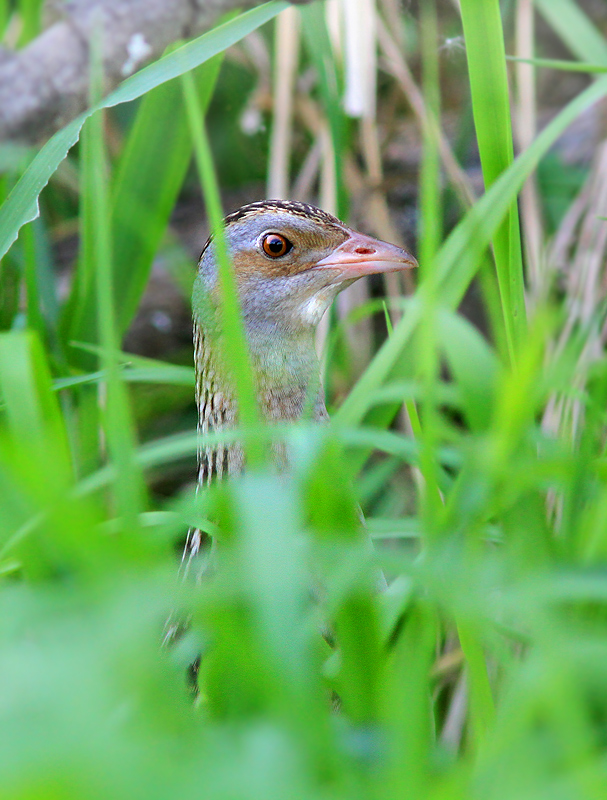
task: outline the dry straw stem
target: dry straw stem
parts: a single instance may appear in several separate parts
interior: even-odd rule
[[[557,270],[565,278],[565,304],[567,311],[566,321],[554,346],[554,357],[558,357],[564,350],[576,330],[586,331],[586,340],[575,371],[575,387],[582,395],[590,366],[603,357],[606,335],[605,326],[600,327],[596,322],[605,299],[605,260],[607,256],[607,227],[602,217],[607,216],[607,185],[604,180],[607,169],[607,142],[603,142],[595,155],[588,180],[565,217],[557,234],[549,260],[550,271]],[[543,429],[554,435],[566,433],[573,442],[577,441],[583,424],[584,412],[583,402],[569,395],[552,396],[543,415]]]
[[[455,686],[440,736],[441,743],[453,752],[458,752],[460,748],[469,709],[468,696],[468,683],[465,671],[461,671]]]
[[[476,195],[468,178],[458,163],[452,151],[450,144],[436,121],[428,111],[421,91],[415,82],[407,64],[401,53],[399,48],[379,16],[377,22],[378,40],[383,57],[382,67],[396,79],[420,124],[428,129],[430,133],[437,138],[440,156],[446,172],[462,203],[465,208],[472,206],[476,200]]]
[[[386,19],[388,28],[392,33],[396,40],[400,49],[404,48],[403,25],[403,8],[401,0],[381,0],[381,6],[383,15]]]
[[[573,387],[577,396],[572,396],[570,391],[553,394],[549,399],[542,418],[542,430],[554,437],[564,436],[575,445],[579,438],[584,424],[584,402],[577,398],[584,396],[590,367],[603,357],[607,334],[604,322],[602,326],[593,321],[599,318],[600,308],[605,299],[605,261],[607,254],[607,228],[601,217],[607,215],[607,188],[603,179],[607,165],[607,141],[597,151],[587,181],[570,207],[558,230],[546,263],[547,275],[543,278],[547,289],[550,277],[556,273],[562,275],[565,281],[565,301],[567,316],[557,340],[551,346],[551,358],[556,360],[567,346],[577,329],[586,331],[586,339],[574,371]],[[555,529],[559,530],[563,519],[564,499],[562,493],[550,489],[547,496],[547,510]]]
[[[318,133],[315,136],[312,144],[308,151],[298,175],[294,182],[292,192],[292,198],[306,202],[310,200],[314,184],[317,176],[319,172],[323,150],[322,134]]]
[[[402,238],[392,223],[385,194],[381,188],[383,181],[383,170],[381,156],[381,149],[378,135],[377,122],[374,115],[366,115],[362,118],[360,127],[362,150],[366,168],[367,195],[366,199],[367,219],[374,232],[381,238],[403,245]],[[391,273],[384,276],[386,292],[389,297],[401,297],[401,282],[399,273]],[[408,274],[405,278],[408,290],[412,290],[411,278]],[[398,320],[398,314],[394,312],[394,321]]]
[[[61,6],[62,18],[18,52],[2,51],[0,61],[0,140],[40,141],[66,124],[86,108],[88,103],[90,48],[93,38],[102,34],[102,57],[106,91],[110,90],[145,63],[160,56],[168,45],[178,40],[194,36],[211,27],[221,14],[236,8],[251,8],[262,4],[261,0],[73,0]],[[290,0],[296,4],[309,0]]]
[[[376,63],[375,0],[342,0],[342,9],[344,24],[344,35],[345,76],[346,82],[344,104],[346,114],[352,117],[374,117],[376,104]]]
[[[391,221],[385,194],[381,189],[383,182],[383,172],[381,150],[377,126],[376,81],[377,67],[377,25],[378,15],[373,0],[359,0],[358,5],[352,5],[346,18],[351,24],[346,29],[346,48],[349,79],[346,92],[346,111],[353,116],[360,117],[361,147],[366,169],[367,194],[366,201],[367,220],[376,235],[382,238],[403,245],[401,238]],[[398,297],[402,294],[400,274],[392,273],[384,276],[386,291],[389,297]]]
[[[298,93],[296,99],[296,107],[297,115],[311,134],[314,140],[294,187],[293,196],[297,198],[307,200],[316,179],[320,175],[320,205],[330,213],[337,214],[337,189],[334,162],[333,146],[326,119],[317,103],[310,96]],[[329,315],[325,314],[316,330],[316,348],[320,357],[324,360],[325,346],[329,329]]]
[[[375,39],[372,32],[375,13],[373,0],[357,0],[351,3],[330,3],[327,8],[327,23],[335,55],[341,58],[344,54],[346,93],[344,102],[349,113],[361,117],[362,144],[369,180],[359,182],[357,194],[365,199],[367,227],[382,238],[397,241],[399,236],[391,224],[384,196],[380,190],[382,179],[380,146],[377,139],[375,115],[376,101],[376,80]],[[308,96],[301,92],[297,96],[297,112],[315,139],[294,187],[294,195],[305,199],[311,192],[314,181],[319,175],[319,198],[321,206],[332,213],[338,214],[338,177],[335,170],[335,146],[325,112]],[[287,187],[288,159],[286,155],[286,141],[290,135],[290,111],[283,111],[291,103],[296,65],[291,46],[289,55],[281,56],[281,42],[278,42],[275,87],[275,114],[274,131],[282,131],[282,136],[273,137],[269,186],[269,194],[274,195]],[[371,342],[370,322],[365,320],[347,329],[352,352],[361,365],[370,358]],[[361,280],[338,297],[337,312],[339,318],[346,317],[352,307],[360,305],[368,299],[367,282]],[[317,330],[317,351],[323,352],[330,319],[325,316]],[[390,287],[390,294],[400,295],[400,284],[393,281]],[[281,168],[276,164],[279,153],[283,156]],[[347,183],[346,174],[341,178]],[[343,31],[343,37],[336,34]]]
[[[335,157],[333,143],[326,117],[320,121],[320,129],[319,138],[321,147],[320,176],[320,205],[330,213],[337,214],[337,177],[335,171]],[[330,324],[330,317],[327,312],[316,329],[316,343],[317,351],[321,357],[324,369],[326,362],[326,345]],[[348,289],[344,294],[348,294],[352,289]]]
[[[299,53],[299,15],[296,9],[290,8],[281,13],[277,18],[275,39],[276,43],[274,76],[273,109],[273,119],[270,148],[267,189],[267,196],[271,198],[280,198],[287,197],[289,193],[289,170],[291,147],[293,100]]]
[[[272,71],[270,61],[270,53],[267,42],[259,30],[255,30],[234,46],[225,51],[225,56],[255,75],[256,84],[249,96],[245,107],[240,117],[240,128],[247,134],[259,131],[263,125],[262,112],[271,110],[272,104]]]
[[[362,0],[357,4],[348,7],[345,43],[348,82],[346,96],[346,109],[351,115],[360,117],[360,141],[367,175],[360,181],[354,163],[350,161],[344,177],[355,194],[361,198],[367,227],[378,237],[403,245],[402,240],[390,217],[386,196],[382,190],[383,172],[380,143],[378,133],[376,110],[377,39],[376,32],[378,17],[374,1]],[[340,298],[337,304],[341,315],[346,315],[352,303],[362,303],[368,296],[367,282],[359,284]],[[401,277],[397,273],[383,276],[388,297],[400,297],[402,293]],[[410,275],[404,275],[406,286],[409,291],[413,289]],[[360,339],[369,342],[370,329],[361,332]],[[359,38],[365,46],[361,50]]]

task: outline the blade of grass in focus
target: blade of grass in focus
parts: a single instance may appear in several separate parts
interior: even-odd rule
[[[436,449],[438,433],[436,396],[435,392],[439,368],[436,330],[437,298],[438,294],[436,256],[442,240],[442,201],[440,165],[437,139],[427,125],[422,129],[423,149],[420,173],[420,221],[421,227],[419,241],[420,284],[425,290],[425,297],[417,340],[419,359],[418,371],[424,394],[421,414],[425,423],[420,427],[421,439],[421,470],[424,480],[422,508],[426,536],[431,539],[442,504],[437,481]],[[423,84],[429,115],[440,124],[440,102],[437,18],[435,0],[429,0],[424,6],[420,18],[423,67]]]
[[[420,222],[418,254],[422,276],[427,278],[434,268],[434,260],[442,240],[443,211],[439,152],[437,136],[426,128],[422,129],[423,141],[423,148],[420,172]],[[440,125],[440,98],[437,21],[435,2],[432,0],[421,7],[420,28],[422,40],[423,72],[423,86],[427,110]]]
[[[191,143],[181,88],[178,81],[172,81],[158,87],[147,94],[142,102],[117,166],[112,195],[110,224],[112,251],[113,290],[116,300],[118,331],[123,335],[132,319],[148,280],[152,264],[191,159]],[[87,278],[85,270],[80,266],[75,277],[71,296],[63,312],[65,342],[84,341],[95,342],[98,334],[94,311],[96,298],[94,282]],[[215,57],[194,71],[194,80],[201,95],[201,105],[206,108],[210,99],[220,64],[220,57]],[[92,366],[91,358],[71,351],[72,361],[83,366]]]
[[[217,255],[219,282],[221,293],[221,315],[226,351],[229,355],[231,367],[233,371],[241,421],[244,428],[245,447],[252,467],[263,462],[263,450],[254,434],[255,427],[260,424],[256,393],[240,307],[236,278],[225,238],[220,196],[209,143],[205,128],[202,110],[196,94],[190,72],[182,77],[184,95],[196,161]]]
[[[499,0],[487,0],[480,4],[471,0],[462,0],[461,7],[475,124],[485,186],[487,190],[510,165],[513,159],[513,147],[508,86]],[[509,358],[512,365],[516,364],[516,353],[525,334],[526,320],[522,256],[517,205],[514,199],[503,223],[499,225],[492,238]]]
[[[424,158],[422,163],[420,200],[423,213],[424,228],[420,244],[420,266],[425,294],[417,339],[420,356],[420,371],[424,393],[421,462],[425,488],[422,512],[426,537],[432,540],[440,529],[440,522],[443,515],[443,501],[437,486],[438,466],[436,460],[436,449],[440,434],[439,414],[436,399],[436,389],[439,372],[438,348],[439,338],[438,311],[437,306],[440,296],[436,256],[440,242],[440,218],[438,152],[434,137],[426,135],[424,139]],[[471,722],[477,749],[483,743],[494,715],[493,701],[483,650],[479,643],[477,630],[456,616],[459,638],[466,662],[471,701]],[[436,9],[433,3],[425,3],[421,18],[423,27],[424,85],[433,116],[439,120],[439,112]],[[504,121],[499,119],[497,129],[503,131],[499,124]],[[502,255],[508,259],[508,252]],[[423,258],[429,261],[424,265]],[[486,96],[483,88],[481,95]]]
[[[126,390],[120,374],[118,354],[117,318],[114,300],[109,190],[103,131],[103,112],[99,111],[89,118],[84,129],[82,142],[83,166],[81,173],[82,186],[81,225],[82,252],[86,270],[95,286],[96,312],[102,354],[101,363],[107,378],[107,392],[103,418],[109,457],[116,467],[116,478],[114,489],[117,510],[123,516],[126,527],[136,528],[145,497],[144,481],[134,458],[135,437]],[[92,79],[91,94],[94,102],[101,86],[100,70],[102,62],[95,48],[91,65]]]

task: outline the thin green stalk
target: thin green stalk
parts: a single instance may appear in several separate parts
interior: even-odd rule
[[[535,58],[526,58],[511,56],[506,56],[506,60],[511,62],[529,64],[536,67],[556,70],[587,73],[594,74],[603,74],[607,72],[607,66],[581,61]]]
[[[21,33],[19,39],[19,46],[22,47],[38,35],[40,31],[43,0],[20,0],[19,4],[19,11],[21,18]]]
[[[423,88],[427,107],[432,119],[432,125],[426,126],[422,129],[423,144],[420,174],[420,219],[419,242],[419,260],[422,273],[434,268],[434,260],[442,239],[442,219],[443,215],[439,148],[434,123],[440,124],[440,97],[438,51],[438,38],[436,8],[434,0],[428,0],[420,6],[420,29],[422,49],[423,77]]]
[[[422,437],[421,425],[415,401],[411,399],[403,401],[410,421],[412,433],[414,438],[420,441]],[[387,304],[384,299],[383,304],[384,315],[388,334],[388,336],[391,336],[393,332],[393,327],[392,320],[389,313]]]
[[[417,411],[417,407],[414,400],[405,400],[405,406],[409,417],[411,428],[414,438],[421,440],[422,436],[422,431],[420,419]]]
[[[109,217],[109,197],[103,134],[103,118],[100,112],[90,118],[83,132],[82,143],[83,205],[82,209],[84,257],[90,259],[96,285],[97,315],[101,353],[101,365],[107,377],[107,393],[104,419],[109,455],[116,468],[116,479],[114,486],[117,508],[129,528],[136,527],[143,502],[144,486],[141,472],[134,457],[135,445],[133,429],[125,386],[121,379],[113,291]],[[94,101],[99,91],[101,64],[96,47],[93,53],[91,93]]]
[[[471,703],[471,714],[474,742],[477,750],[481,747],[495,716],[495,707],[489,679],[485,657],[481,646],[467,624],[458,621],[457,627],[461,647],[465,658],[468,671],[470,697]]]
[[[26,304],[28,328],[36,330],[42,342],[46,340],[46,328],[41,309],[41,304],[37,278],[37,257],[33,224],[24,227],[21,236],[23,244],[24,262],[24,272],[26,292]]]
[[[596,64],[607,65],[607,43],[603,34],[575,0],[535,0],[535,7],[575,56],[582,60],[589,60]]]
[[[25,286],[26,290],[26,306],[28,327],[37,330],[41,341],[47,343],[56,363],[65,364],[65,357],[63,344],[58,335],[57,325],[59,316],[59,304],[57,295],[55,271],[53,265],[50,245],[43,220],[39,219],[24,228],[21,235],[23,244]]]
[[[423,468],[424,444],[427,439],[423,430],[415,401],[411,399],[403,401],[408,415],[413,437],[421,446],[421,459]],[[437,471],[434,466],[435,462],[435,456],[433,451],[433,462],[428,470],[428,464],[425,464],[426,470],[421,469],[423,475],[426,487],[426,494],[430,494],[438,503],[442,503],[442,498],[437,479]],[[393,331],[392,321],[388,312],[387,305],[384,300],[383,304],[388,336],[391,336]]]
[[[546,126],[527,150],[519,155],[508,169],[466,215],[445,241],[437,255],[437,268],[442,303],[449,308],[457,308],[477,270],[481,256],[517,192],[544,154],[574,119],[593,104],[607,95],[607,78],[602,77],[576,97]],[[422,286],[410,303],[406,313],[394,328],[394,335],[385,342],[341,406],[336,416],[341,424],[357,424],[365,415],[369,407],[367,397],[394,371],[403,352],[408,345],[419,322],[425,287]],[[386,407],[379,416],[378,424],[386,426],[396,413],[394,407]]]
[[[5,31],[8,21],[9,17],[9,13],[8,0],[0,0],[0,36],[4,36]]]
[[[191,74],[186,72],[182,77],[184,95],[199,177],[216,249],[221,297],[221,315],[225,346],[233,372],[241,422],[244,430],[245,447],[250,465],[262,463],[264,450],[253,432],[260,422],[254,382],[241,312],[236,279],[225,236],[221,202],[210,145],[206,131],[201,107]]]
[[[170,81],[155,88],[146,95],[140,104],[119,158],[115,161],[110,189],[113,280],[119,337],[127,331],[136,312],[148,281],[154,259],[166,230],[168,221],[192,158],[192,145],[180,81]],[[62,310],[62,338],[66,341],[97,343],[95,312],[96,297],[93,281],[88,280],[85,263],[81,262],[74,276],[70,295]],[[193,70],[196,85],[205,109],[212,94],[222,57],[217,56]],[[89,353],[69,348],[71,366],[91,370],[96,362]]]
[[[485,185],[487,190],[510,165],[513,159],[513,148],[508,86],[502,25],[498,0],[461,0],[461,10],[465,39],[474,118]],[[513,201],[506,217],[493,235],[493,248],[510,362],[514,366],[526,329],[522,256],[517,205]]]
[[[423,427],[421,427],[420,450],[421,471],[427,488],[423,495],[423,505],[424,529],[430,534],[435,531],[442,508],[442,499],[438,486],[438,468],[436,456],[439,423],[436,392],[439,370],[437,328],[436,320],[439,292],[436,257],[442,238],[442,201],[440,185],[440,162],[437,136],[430,125],[423,130],[423,150],[420,180],[421,227],[420,234],[420,264],[421,280],[426,292],[419,329],[419,370],[423,393]],[[422,50],[424,92],[431,119],[440,125],[440,90],[437,52],[438,48],[437,14],[434,0],[427,0],[421,7],[420,27]]]

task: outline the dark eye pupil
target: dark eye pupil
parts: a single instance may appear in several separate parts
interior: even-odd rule
[[[264,252],[269,256],[273,258],[278,258],[283,256],[292,249],[292,245],[287,238],[279,234],[269,234],[264,237],[262,244]]]

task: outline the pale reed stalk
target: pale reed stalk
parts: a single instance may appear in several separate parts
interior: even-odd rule
[[[298,62],[299,44],[299,11],[294,8],[288,8],[279,15],[276,22],[276,40],[274,80],[274,109],[270,148],[269,166],[267,185],[267,197],[272,198],[287,198],[289,189],[289,167],[290,159],[294,88]]]
[[[544,295],[547,289],[546,282],[542,280],[541,263],[542,246],[544,238],[541,210],[535,172],[526,181],[521,192],[521,218],[524,234],[523,238],[526,258],[528,287],[528,304],[533,308]],[[516,69],[517,101],[514,117],[516,123],[515,130],[518,146],[521,151],[526,150],[534,140],[537,132],[535,70],[531,64],[517,62]],[[516,15],[516,53],[519,58],[530,59],[534,58],[534,15],[533,0],[518,0]]]

